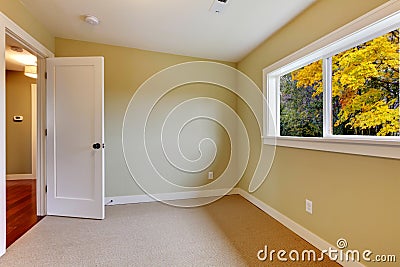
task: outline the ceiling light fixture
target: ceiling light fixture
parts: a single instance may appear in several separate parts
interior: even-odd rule
[[[23,51],[24,50],[20,47],[16,46],[10,46],[10,49],[15,52],[22,53]]]
[[[31,78],[37,79],[37,66],[33,65],[26,65],[24,68],[24,75]]]
[[[84,17],[84,21],[89,24],[92,25],[98,25],[100,22],[98,18],[92,15],[85,15]]]

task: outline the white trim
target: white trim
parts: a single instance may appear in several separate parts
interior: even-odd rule
[[[10,19],[1,12],[0,13],[0,72],[5,74],[5,60],[4,56],[5,46],[5,36],[8,34],[19,41],[23,43],[37,53],[41,58],[54,57],[54,54]],[[42,215],[46,212],[42,209],[45,197],[44,183],[45,177],[44,166],[45,162],[43,146],[45,145],[43,132],[39,132],[43,124],[42,121],[45,121],[45,109],[44,96],[40,93],[45,90],[44,83],[40,80],[44,78],[44,71],[40,70],[40,65],[39,68],[38,89],[38,98],[41,102],[38,102],[38,111],[40,115],[38,119],[38,141],[37,145],[39,158],[37,158],[38,163],[37,174],[38,182],[41,186],[37,187],[38,213]],[[6,168],[5,161],[6,157],[5,142],[5,115],[0,116],[0,257],[6,252],[6,199],[5,192]],[[5,114],[5,80],[4,75],[0,75],[0,114]]]
[[[45,135],[47,111],[46,110],[46,85],[45,78],[46,62],[45,58],[38,58],[37,62],[38,68],[37,91],[37,96],[36,100],[37,102],[37,125],[36,134],[37,138],[36,145],[36,178],[37,176],[36,194],[38,195],[37,200],[37,216],[43,216],[47,214],[46,206],[47,202],[45,189],[46,185],[46,177],[45,173],[46,165],[46,137]],[[53,54],[48,57],[54,56]]]
[[[23,180],[32,179],[36,179],[36,177],[32,174],[8,174],[10,175],[6,175],[6,180]]]
[[[5,145],[6,141],[6,126],[5,122],[6,106],[5,98],[6,94],[5,87],[5,52],[5,27],[3,27],[2,17],[0,14],[0,71],[3,75],[0,75],[0,114],[4,114],[0,117],[0,256],[2,256],[6,251],[6,191],[6,149]]]
[[[0,13],[0,20],[4,25],[6,29],[6,32],[19,41],[26,45],[37,53],[39,54],[43,57],[54,57],[54,54],[48,49],[38,41],[19,26],[5,15],[1,12]]]
[[[225,195],[228,189],[216,189],[214,190],[192,191],[182,192],[166,193],[154,194],[154,197],[145,194],[139,195],[122,196],[108,197],[105,198],[105,204],[108,205],[133,204],[142,203],[155,202],[159,201],[156,199],[168,201],[175,200],[180,200],[197,198],[208,197],[221,196]],[[231,195],[238,194],[237,188],[233,188],[227,195]]]
[[[236,192],[240,194],[244,198],[279,222],[292,231],[320,250],[326,250],[329,248],[334,248],[336,247],[310,231],[289,218],[260,200],[249,193],[240,188],[236,188]],[[364,267],[364,265],[359,262],[342,262],[338,260],[337,262],[343,266],[348,267]]]
[[[31,84],[31,170],[32,176],[36,178],[36,174],[37,154],[37,84]]]
[[[323,68],[323,128],[323,135],[324,139],[327,135],[327,133],[332,133],[332,123],[330,123],[332,120],[332,100],[331,102],[332,96],[332,76],[329,74],[332,73],[332,58],[330,57],[331,58],[326,58],[322,60]]]
[[[354,139],[349,137],[347,138],[349,139],[328,137],[324,138],[314,137],[282,137],[272,138],[264,137],[264,144],[276,144],[277,146],[297,148],[313,150],[333,152],[351,154],[378,157],[400,159],[400,142],[391,140],[383,141]]]
[[[271,144],[271,139],[276,140],[276,145],[281,146],[324,151],[380,157],[400,159],[400,137],[358,136],[340,136],[331,134],[331,109],[330,96],[331,96],[329,79],[331,75],[327,75],[330,71],[328,62],[330,57],[338,52],[345,50],[359,43],[367,41],[383,34],[400,26],[400,0],[390,1],[348,24],[329,34],[294,53],[263,69],[263,93],[267,97],[270,110],[272,116],[264,115],[264,131],[263,136],[264,144]],[[279,107],[280,103],[278,90],[279,86],[279,77],[303,66],[321,59],[323,60],[324,98],[324,118],[323,138],[295,137],[280,136]],[[275,122],[266,120],[269,117],[276,119]],[[275,127],[277,130],[276,135],[271,132]],[[263,112],[268,112],[265,107]]]

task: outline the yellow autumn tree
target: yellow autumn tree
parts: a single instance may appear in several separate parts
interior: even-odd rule
[[[344,128],[355,134],[378,135],[382,136],[393,135],[399,135],[400,130],[399,93],[399,30],[396,30],[340,53],[332,57],[332,91],[334,127],[343,130],[338,132],[342,134]],[[316,62],[292,73],[292,80],[295,81],[298,89],[310,86],[314,88],[313,97],[323,93],[322,74],[322,64]]]

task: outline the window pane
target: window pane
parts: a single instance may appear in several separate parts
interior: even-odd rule
[[[323,97],[322,74],[322,60],[320,60],[280,77],[280,136],[323,137]]]
[[[396,136],[399,136],[399,111],[399,30],[395,30],[372,40],[335,55],[332,59],[332,102],[333,134],[340,135]]]

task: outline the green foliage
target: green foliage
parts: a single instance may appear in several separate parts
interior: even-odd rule
[[[280,117],[281,136],[293,136],[314,137],[318,137],[322,136],[323,105],[322,98],[322,94],[313,97],[314,88],[310,86],[304,87],[299,90],[297,82],[292,80],[291,74],[289,73],[281,77],[280,82],[281,94]]]

